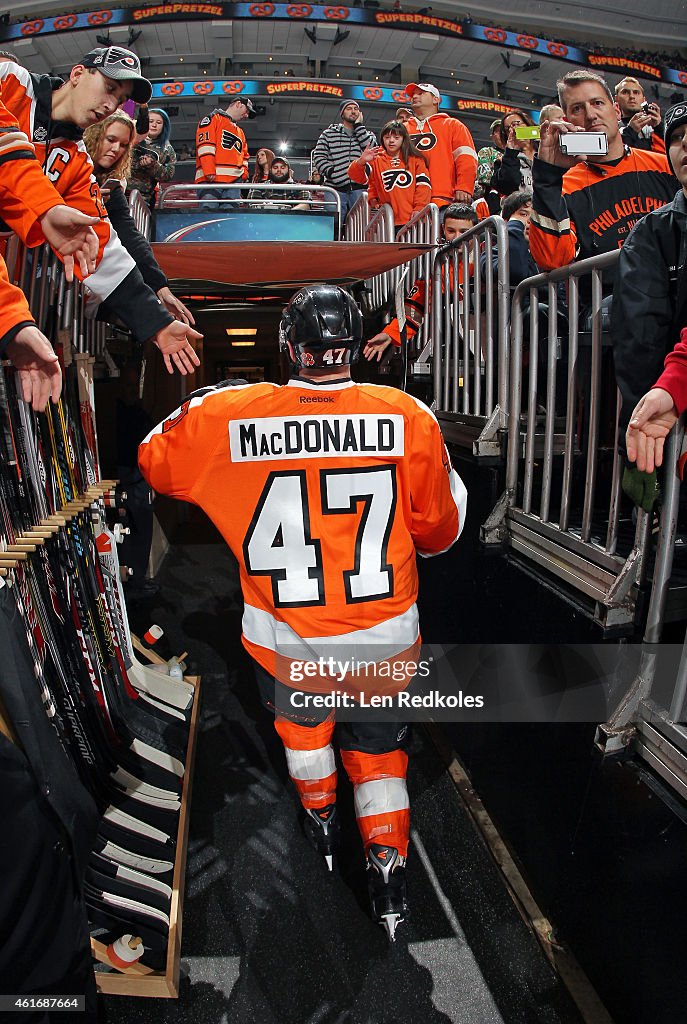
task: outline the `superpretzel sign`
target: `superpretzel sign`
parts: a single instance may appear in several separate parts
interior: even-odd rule
[[[226,99],[239,94],[265,97],[303,97],[316,96],[323,99],[354,99],[363,104],[378,103],[393,106],[410,106],[410,100],[402,87],[344,84],[334,82],[291,79],[221,79],[204,77],[200,80],[185,79],[157,81],[153,83],[153,100],[163,100],[206,97],[220,97]],[[440,109],[449,112],[462,112],[493,117],[510,112],[514,107],[504,103],[472,97],[459,97],[443,92]],[[528,108],[534,119],[538,119],[538,110]]]
[[[632,59],[589,52],[569,44],[537,37],[524,30],[520,32],[452,20],[444,17],[410,12],[373,10],[336,4],[316,5],[305,3],[273,3],[269,1],[251,3],[225,3],[175,2],[121,9],[104,8],[86,12],[66,13],[55,17],[30,19],[21,23],[0,26],[0,44],[35,36],[88,29],[161,22],[199,20],[268,20],[348,23],[408,31],[429,32],[446,37],[461,38],[533,53],[576,64],[687,86],[687,72]]]

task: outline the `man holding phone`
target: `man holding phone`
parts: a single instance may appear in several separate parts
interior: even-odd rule
[[[666,151],[663,136],[663,128],[660,108],[657,103],[647,103],[643,87],[635,77],[627,76],[617,83],[614,89],[616,101],[620,115],[620,128],[623,140],[629,147],[662,153]]]
[[[643,216],[671,201],[675,191],[673,178],[664,155],[654,152],[632,149],[623,142],[613,96],[605,80],[592,72],[579,69],[568,73],[557,83],[559,100],[566,119],[543,121],[540,126],[540,146],[533,165],[534,194],[530,236],[531,254],[541,269],[548,270],[564,266],[572,262],[615,250],[622,246],[633,225]],[[566,152],[568,141],[577,143]],[[580,138],[566,140],[573,133]]]

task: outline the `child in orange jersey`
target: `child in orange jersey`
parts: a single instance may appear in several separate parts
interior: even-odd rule
[[[414,213],[422,209],[431,201],[431,185],[426,160],[414,147],[404,123],[395,119],[384,125],[381,134],[381,143],[379,147],[367,146],[358,159],[352,162],[349,168],[349,177],[356,183],[368,186],[368,202],[371,209],[376,209],[383,204],[389,204],[393,210],[394,224],[398,230],[409,221]]]

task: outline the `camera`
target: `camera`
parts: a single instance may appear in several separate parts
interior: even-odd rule
[[[133,150],[133,155],[138,162],[143,156],[151,157],[155,162],[159,162],[159,154],[156,148],[146,140],[134,145]]]
[[[559,136],[559,145],[562,152],[569,156],[593,156],[606,155],[608,151],[608,139],[606,133],[590,132],[570,132]]]
[[[645,101],[641,104],[640,108],[641,112],[645,114],[649,114],[651,112],[650,107],[649,101]]]

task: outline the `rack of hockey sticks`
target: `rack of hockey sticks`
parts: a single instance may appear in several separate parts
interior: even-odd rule
[[[138,994],[162,995],[177,995],[180,939],[180,899],[183,877],[197,691],[193,682],[172,679],[137,660],[130,635],[114,538],[106,519],[106,497],[112,493],[112,481],[100,481],[91,373],[93,358],[84,352],[84,315],[82,289],[66,284],[57,261],[47,251],[33,251],[27,280],[27,255],[18,253],[13,263],[42,331],[63,344],[68,363],[61,400],[38,415],[20,399],[14,370],[6,363],[0,371],[0,574],[19,608],[42,702],[64,749],[102,815],[97,842],[89,861],[85,889],[100,989]],[[124,935],[137,936],[142,953],[129,968],[112,951]],[[136,988],[107,985],[108,969],[124,971],[118,980]]]

